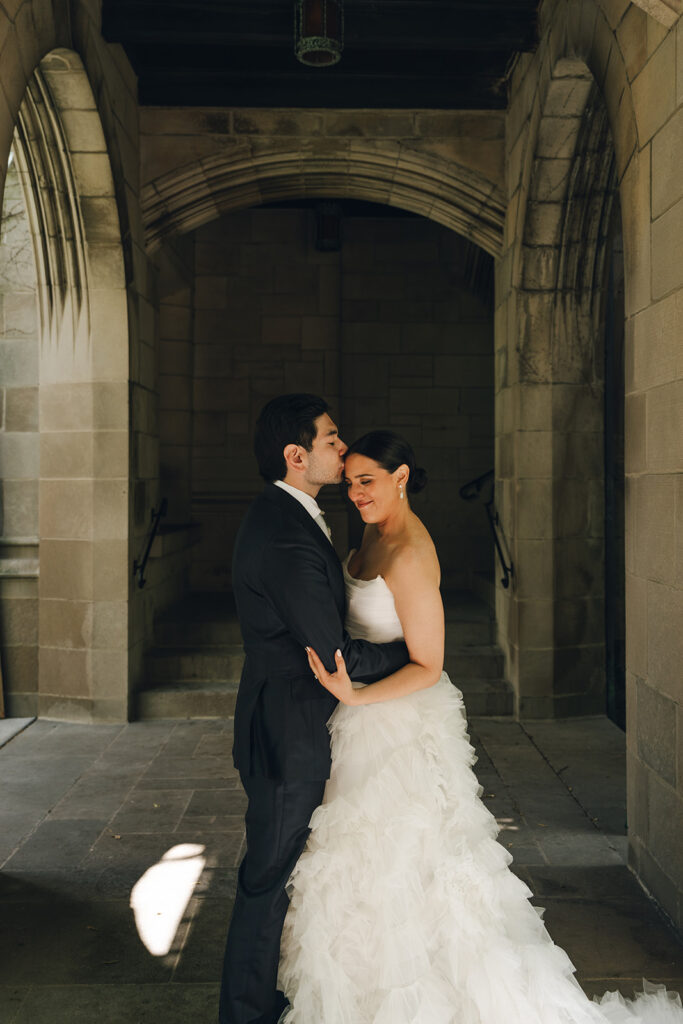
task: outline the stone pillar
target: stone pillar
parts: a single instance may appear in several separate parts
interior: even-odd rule
[[[2,369],[0,388],[0,637],[5,714],[16,717],[35,715],[37,708],[38,613],[37,604],[38,578],[38,476],[39,446],[38,423],[38,323],[36,293],[36,271],[30,227],[17,168],[16,156],[13,151],[6,178],[0,233],[0,362]]]
[[[38,494],[40,550],[38,711],[42,716],[77,720],[126,720],[128,709],[128,610],[129,576],[128,523],[129,434],[127,301],[118,214],[107,150],[92,92],[78,56],[68,51],[54,51],[35,74],[20,111],[18,149],[37,254],[41,323],[39,368],[40,478]]]
[[[522,179],[512,180],[511,216],[526,204],[518,224],[510,223],[508,252],[499,267],[497,316],[498,478],[504,529],[509,539],[517,574],[512,590],[498,595],[499,620],[520,716],[529,717],[598,713],[605,710],[604,523],[603,306],[608,240],[615,187],[614,155],[605,109],[586,64],[574,59],[558,61],[549,81],[537,134],[527,193]],[[518,140],[526,140],[531,129],[529,119],[519,127]],[[511,149],[511,167],[519,169],[518,142]],[[522,230],[522,245],[514,236]]]

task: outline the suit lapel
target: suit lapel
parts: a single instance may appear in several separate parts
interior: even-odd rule
[[[278,505],[284,515],[293,517],[307,530],[315,542],[337,565],[341,564],[332,543],[323,533],[320,527],[315,521],[310,514],[298,500],[284,490],[272,484],[267,484],[264,490],[264,496]]]

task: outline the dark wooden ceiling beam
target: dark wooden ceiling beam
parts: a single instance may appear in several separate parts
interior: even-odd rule
[[[482,0],[476,5],[436,4],[423,0],[418,9],[412,0],[410,12],[393,15],[379,11],[369,4],[355,14],[347,10],[345,22],[345,40],[347,48],[381,49],[409,47],[415,49],[446,49],[474,47],[482,49],[522,49],[533,46],[535,39],[535,17],[530,18],[528,1],[525,9],[514,9],[508,4],[492,9],[490,1]],[[235,44],[263,47],[287,45],[294,34],[292,10],[284,3],[266,7],[225,4],[219,9],[214,5],[179,3],[160,5],[154,0],[119,0],[115,4],[110,1],[104,4],[103,33],[108,42],[120,42],[125,45],[182,43],[188,40],[208,46]]]
[[[307,76],[312,82],[324,79],[343,80],[353,77],[427,77],[457,74],[494,74],[507,58],[506,50],[482,53],[468,49],[450,52],[406,52],[395,50],[384,52],[380,61],[365,51],[345,52],[343,61],[331,68],[312,70],[298,63],[292,51],[284,49],[259,56],[242,47],[216,47],[209,49],[187,45],[183,46],[158,46],[150,53],[143,47],[129,46],[128,53],[134,67],[144,67],[146,73],[163,71],[172,72],[178,69],[200,76],[208,70],[235,74],[254,75],[265,74],[278,75],[295,81]]]
[[[472,109],[504,107],[506,98],[502,82],[514,53],[535,48],[537,0],[346,0],[345,51],[341,63],[330,68],[310,70],[297,62],[293,53],[293,1],[287,0],[103,0],[103,33],[106,40],[122,44],[137,74],[141,103],[189,106],[304,106]]]
[[[492,20],[490,16],[473,15],[462,19],[454,32],[445,24],[437,34],[417,35],[403,26],[395,26],[385,32],[367,31],[361,26],[346,27],[345,46],[347,50],[360,49],[378,52],[396,48],[423,51],[474,48],[484,51],[516,48],[520,50],[533,48],[536,34],[525,19],[503,15]],[[130,28],[108,24],[104,34],[108,42],[119,42],[125,45],[146,45],[150,46],[182,44],[191,38],[192,43],[212,47],[239,44],[259,50],[291,46],[293,38],[293,25],[282,31],[271,25],[264,26],[262,30],[252,22],[245,26],[226,25],[224,19],[215,23],[210,17],[188,30],[185,18],[166,18],[162,27],[155,18],[138,17]]]

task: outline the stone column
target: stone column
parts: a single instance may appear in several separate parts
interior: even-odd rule
[[[129,556],[128,531],[129,429],[127,300],[118,213],[108,155],[97,108],[79,57],[68,51],[56,51],[46,59],[30,84],[19,118],[20,153],[37,257],[41,319],[39,416],[40,428],[39,536],[40,542],[38,711],[42,716],[77,720],[126,720],[128,711],[128,624]]]

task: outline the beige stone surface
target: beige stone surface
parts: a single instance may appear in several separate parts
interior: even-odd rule
[[[647,394],[647,426],[646,431],[647,463],[649,470],[670,472],[683,470],[683,380],[678,380],[652,390]]]
[[[627,317],[649,305],[652,295],[651,269],[652,265],[650,229],[651,221],[650,192],[650,148],[646,145],[630,163],[623,177],[620,191],[623,232],[625,271],[625,304]]]
[[[633,0],[640,8],[658,22],[662,33],[673,26],[683,12],[680,0]]]
[[[84,600],[93,599],[93,577],[92,570],[93,554],[92,545],[86,540],[45,539],[41,542],[40,559],[40,586],[39,591],[41,600],[45,598]]]
[[[41,539],[90,540],[93,534],[93,483],[89,480],[56,480],[42,479],[39,488],[39,522]]]
[[[625,465],[627,474],[645,471],[647,463],[646,442],[646,417],[647,397],[645,393],[636,395],[627,395],[625,405]]]
[[[658,302],[654,303],[633,318],[631,327],[633,351],[633,373],[631,386],[635,391],[663,384],[677,376],[680,363],[681,313],[681,303],[678,295],[674,293]]]
[[[683,199],[679,199],[677,203],[652,222],[652,299],[658,299],[675,289],[683,287]]]
[[[35,596],[30,598],[17,598],[11,599],[5,598],[0,606],[0,625],[3,647],[34,648],[38,641],[37,619],[37,601]],[[13,682],[10,678],[9,683],[13,689]]]
[[[683,662],[683,632],[680,628],[683,612],[683,590],[649,580],[648,585],[648,627],[648,680],[649,684],[680,704],[683,699],[683,682],[680,669]]]
[[[647,675],[647,647],[648,643],[647,624],[647,581],[627,571],[626,584],[626,658],[629,671],[644,679]]]
[[[88,601],[78,601],[62,599],[43,599],[40,603],[40,642],[43,647],[84,649],[91,646],[92,638],[92,621],[93,605]]]
[[[638,716],[637,721],[637,748],[639,756],[657,775],[671,786],[676,787],[676,704],[672,700],[653,689],[640,679],[637,685]]]
[[[632,83],[633,102],[638,128],[638,136],[641,147],[650,140],[655,133],[670,117],[676,107],[676,55],[675,34],[669,33]]]
[[[39,690],[42,699],[46,696],[83,697],[90,697],[91,675],[91,652],[87,650],[63,648],[41,647],[39,654]]]
[[[38,391],[36,387],[28,387],[26,388],[6,388],[5,393],[4,422],[4,430],[10,433],[21,432],[35,432],[38,427]]]
[[[635,4],[630,4],[616,29],[617,41],[622,54],[626,71],[631,81],[635,78],[647,60],[647,17],[645,11]]]
[[[92,698],[110,701],[115,700],[126,701],[128,692],[128,654],[125,646],[118,646],[116,650],[95,649],[91,652],[92,664]]]
[[[675,584],[676,570],[675,560],[672,556],[676,546],[675,479],[673,475],[655,476],[645,475],[636,480],[632,500],[634,504],[634,569],[639,576],[671,584]]]
[[[655,135],[652,141],[652,211],[654,219],[683,197],[683,183],[681,185],[680,164],[683,153],[683,109],[679,106],[672,116]]]

